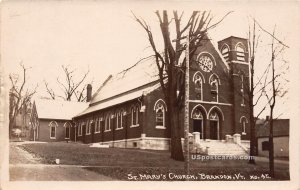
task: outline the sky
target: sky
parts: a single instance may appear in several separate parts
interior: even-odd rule
[[[285,118],[290,117],[290,102],[297,101],[291,94],[298,92],[298,88],[288,88],[298,81],[299,65],[294,63],[299,63],[299,34],[299,3],[295,1],[280,1],[272,2],[244,1],[155,1],[78,1],[13,1],[2,1],[1,20],[1,62],[6,73],[20,73],[20,62],[31,68],[28,72],[28,82],[29,88],[38,83],[38,92],[36,96],[46,96],[43,81],[46,80],[52,88],[58,90],[56,80],[57,76],[62,79],[63,75],[61,65],[68,65],[76,70],[77,78],[90,69],[88,81],[93,81],[93,92],[97,89],[109,75],[119,72],[135,63],[140,59],[150,55],[151,51],[145,33],[133,18],[131,11],[146,21],[151,27],[155,39],[159,42],[160,38],[158,21],[154,11],[166,9],[170,11],[174,10],[183,11],[186,20],[193,10],[210,10],[214,18],[212,22],[216,22],[228,12],[234,11],[228,16],[215,28],[208,32],[214,41],[218,41],[230,36],[235,36],[247,38],[249,23],[253,17],[268,31],[272,31],[276,24],[276,36],[290,46],[285,53],[285,59],[292,65],[286,77],[292,82],[286,86],[289,91],[287,96],[279,101],[277,114]],[[258,75],[263,71],[269,59],[270,39],[268,35],[261,33],[261,51],[257,57],[258,62],[257,71]]]

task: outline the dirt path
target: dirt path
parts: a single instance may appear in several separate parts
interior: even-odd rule
[[[47,165],[41,163],[39,158],[34,157],[33,155],[22,149],[18,147],[19,143],[10,143],[10,163],[9,167],[10,179],[12,181],[105,181],[114,180],[111,178],[103,175],[75,166]]]

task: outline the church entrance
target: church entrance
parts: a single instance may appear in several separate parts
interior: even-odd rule
[[[204,132],[205,134],[204,125],[204,117],[201,110],[199,108],[195,108],[197,109],[193,110],[192,114],[193,124],[193,132],[200,132],[200,138],[203,139],[204,139],[205,136]]]
[[[212,111],[214,112],[211,112],[209,116],[210,122],[209,121],[210,125],[209,127],[210,135],[210,139],[212,139],[216,140],[220,139],[220,134],[219,136],[220,130],[220,123],[219,116],[216,111]]]
[[[210,139],[212,139],[217,140],[218,138],[218,121],[210,121]]]
[[[203,124],[203,120],[195,119],[193,121],[193,132],[200,132],[200,138],[203,139],[204,135]]]

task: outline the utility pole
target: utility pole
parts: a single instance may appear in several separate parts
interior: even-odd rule
[[[185,82],[185,105],[184,124],[184,128],[185,144],[184,142],[185,148],[185,170],[187,175],[189,175],[190,168],[190,164],[189,161],[190,161],[189,154],[189,33],[186,38],[186,63]]]

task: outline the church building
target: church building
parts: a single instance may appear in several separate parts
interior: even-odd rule
[[[81,141],[84,143],[96,143],[107,144],[111,147],[136,148],[146,149],[167,150],[170,148],[170,130],[165,121],[165,113],[168,112],[160,86],[156,63],[152,60],[148,60],[140,63],[113,76],[110,76],[94,94],[92,97],[88,108],[73,118],[76,128],[75,136],[77,141]],[[215,44],[212,40],[204,40],[202,46],[198,48],[195,55],[190,62],[190,75],[189,103],[190,133],[199,132],[201,141],[206,142],[224,142],[236,135],[240,136],[242,142],[249,142],[250,136],[248,99],[247,92],[249,85],[248,40],[246,39],[231,36]],[[183,127],[184,122],[184,118],[182,113],[181,123]],[[182,128],[182,137],[184,136]]]

